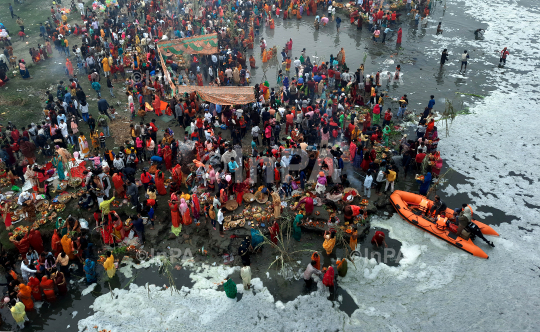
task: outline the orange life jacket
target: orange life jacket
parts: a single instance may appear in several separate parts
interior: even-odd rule
[[[426,199],[422,199],[419,205],[419,209],[423,211],[427,211],[429,207],[429,201]]]
[[[449,218],[439,216],[436,223],[437,223],[437,228],[441,230],[445,230],[446,228],[446,223],[448,219]]]

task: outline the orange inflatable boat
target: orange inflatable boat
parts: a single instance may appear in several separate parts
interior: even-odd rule
[[[433,201],[429,200],[424,196],[408,192],[395,190],[389,198],[394,207],[401,217],[413,225],[436,236],[458,248],[468,252],[475,256],[483,258],[489,258],[485,252],[473,243],[471,239],[466,240],[457,236],[457,234],[449,230],[442,221],[447,219],[454,219],[453,215],[454,211],[448,207],[446,211],[446,218],[442,218],[438,226],[438,220],[426,217],[424,211],[432,207]],[[472,221],[476,224],[484,235],[500,236],[495,230],[489,226],[473,219]]]

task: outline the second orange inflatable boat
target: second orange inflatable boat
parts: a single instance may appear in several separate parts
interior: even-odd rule
[[[430,220],[425,217],[421,210],[422,205],[427,206],[429,209],[433,203],[424,196],[408,192],[395,190],[389,198],[394,207],[401,217],[413,225],[426,231],[436,236],[458,248],[468,252],[475,256],[483,258],[489,258],[485,252],[473,243],[471,239],[466,240],[458,236],[448,229],[440,229],[435,222]],[[472,221],[480,228],[481,232],[485,235],[500,236],[495,230],[489,226],[473,219]],[[453,219],[453,210],[447,207],[446,215],[449,219]]]

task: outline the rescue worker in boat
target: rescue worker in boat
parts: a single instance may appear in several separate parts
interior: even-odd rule
[[[429,216],[435,217],[439,215],[445,216],[446,214],[447,205],[440,198],[440,196],[436,195],[433,203],[430,209],[429,210]]]
[[[466,204],[462,204],[462,209],[456,219],[456,220],[459,224],[458,228],[456,233],[460,236],[462,231],[472,220],[472,215],[473,213],[470,207]]]
[[[493,243],[485,238],[479,227],[472,221],[472,217],[473,213],[470,207],[466,204],[462,204],[462,208],[460,212],[458,208],[454,210],[454,215],[456,216],[456,220],[459,224],[457,231],[458,236],[461,236],[462,231],[465,227],[469,230],[471,234],[480,238],[485,242],[492,247],[495,247]]]

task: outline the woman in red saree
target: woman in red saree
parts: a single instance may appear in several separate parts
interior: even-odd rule
[[[113,231],[112,223],[108,222],[109,221],[105,219],[101,220],[101,218],[97,218],[96,220],[99,227],[101,224],[100,231],[104,244],[110,244],[114,243],[112,235]]]
[[[178,206],[179,205],[175,202],[177,201],[169,201],[169,206],[171,214],[172,225],[176,228],[180,226],[180,216]]]
[[[163,149],[163,156],[167,170],[170,170],[172,167],[172,151],[169,145],[165,145]]]
[[[203,86],[203,81],[202,74],[200,73],[198,74],[197,75],[197,82],[198,86]]]
[[[192,204],[194,216],[197,218],[195,219],[199,219],[201,209],[200,208],[200,204],[199,199],[196,193],[194,193],[191,198],[192,200]]]
[[[192,223],[191,210],[189,206],[185,201],[182,197],[180,207],[180,211],[182,214],[182,221],[183,225],[189,225]]]
[[[167,191],[164,185],[164,175],[162,171],[156,171],[155,176],[155,185],[159,195],[166,195],[167,193]]]
[[[51,239],[51,246],[54,257],[57,257],[58,255],[62,249],[62,247],[60,242],[61,240],[58,234],[57,229],[55,229]]]
[[[70,77],[73,77],[74,73],[74,69],[72,64],[70,60],[68,59],[70,58],[66,58],[66,62],[65,65],[68,71]]]
[[[54,274],[53,275],[54,281],[56,285],[59,292],[59,295],[65,295],[67,292],[67,286],[65,278],[63,273],[59,271]]]
[[[154,109],[154,111],[157,116],[161,116],[162,115],[161,108],[161,101],[159,96],[157,95],[159,94],[155,94],[154,97],[155,97],[153,103],[152,101],[152,106]]]
[[[356,155],[357,146],[356,146],[355,142],[356,140],[352,141],[351,140],[350,146],[350,150],[349,148],[350,154],[350,160],[351,164],[353,162]]]
[[[370,130],[371,126],[371,116],[368,114],[367,114],[364,121],[362,131],[364,133],[369,130]]]
[[[125,194],[124,196],[125,189],[124,191],[124,182],[122,178],[122,176],[120,172],[116,173],[111,177],[116,191],[116,197],[124,198]]]
[[[234,192],[236,195],[236,201],[240,206],[242,203],[243,197],[246,185],[240,182],[239,183],[235,183],[233,187]]]
[[[117,242],[121,242],[125,237],[124,225],[122,221],[119,216],[115,213],[115,216],[116,218],[113,223],[114,230],[114,234],[117,241]]]
[[[273,224],[270,228],[269,226],[270,237],[272,242],[277,245],[278,240],[279,228],[279,224],[275,220]]]
[[[31,294],[35,301],[42,301],[42,294],[39,280],[35,277],[31,277],[30,276],[28,285],[31,289]]]
[[[328,270],[327,271],[323,277],[323,283],[326,287],[333,288],[334,286],[334,274],[335,276],[334,270],[332,266],[329,266]]]
[[[220,200],[221,204],[225,204],[228,200],[227,193],[226,194],[226,189],[221,189],[220,192]],[[223,181],[225,180],[220,180]]]
[[[52,302],[56,300],[56,296],[54,290],[54,284],[53,280],[49,279],[48,278],[47,276],[43,276],[40,285],[47,300],[47,301]]]
[[[168,116],[172,116],[172,110],[170,105],[168,103],[167,105],[167,109],[166,107],[165,114]]]
[[[7,229],[12,226],[12,217],[11,219],[12,214],[9,206],[7,202],[5,202],[1,207],[1,208],[0,212],[2,213],[2,217],[3,217],[6,228]]]
[[[431,119],[427,126],[425,134],[426,138],[434,129],[435,122],[434,119]]]
[[[370,160],[370,155],[366,152],[369,150],[365,149],[364,150],[363,159],[361,164],[360,167],[366,173],[369,168]]]
[[[306,213],[306,215],[310,215],[313,212],[314,206],[312,197],[308,195],[302,198],[295,207],[294,209],[296,210],[302,204],[304,204]]]
[[[33,310],[34,306],[34,302],[33,302],[31,294],[32,290],[31,287],[21,283],[20,285],[19,283],[19,291],[17,295],[20,300],[25,306],[25,310],[28,311]]]

